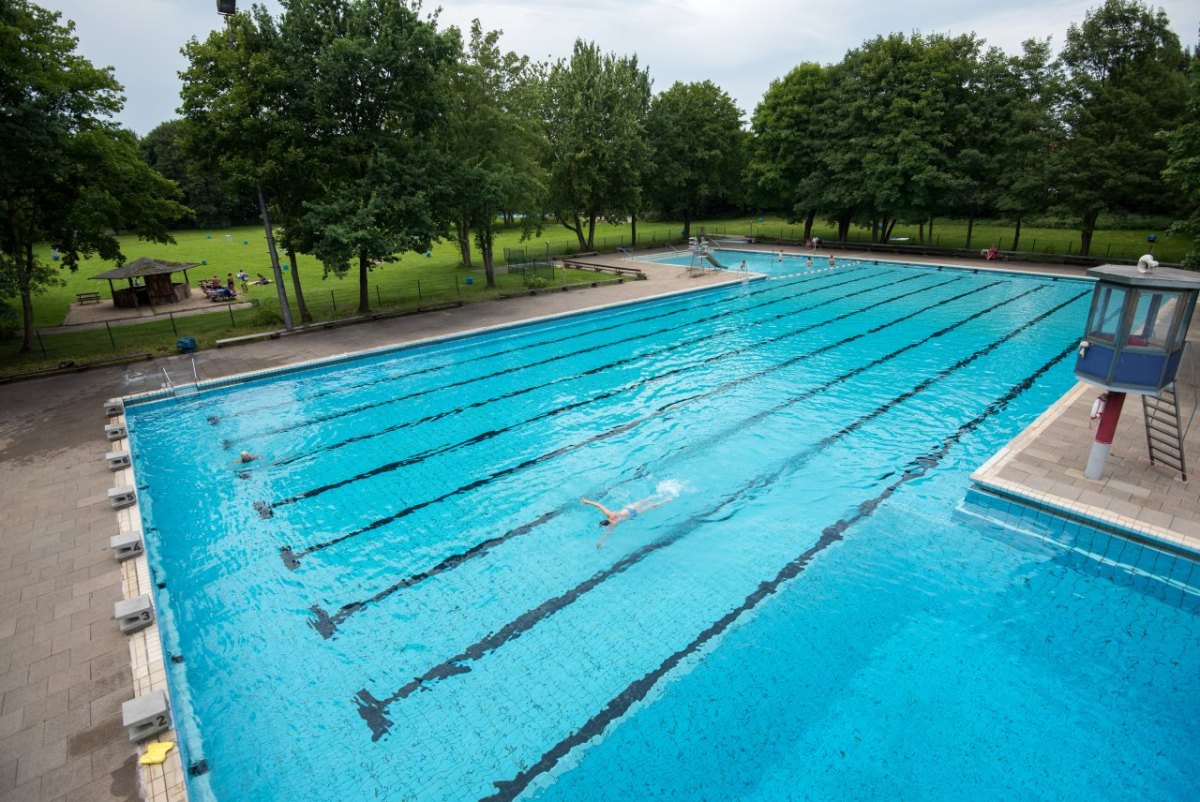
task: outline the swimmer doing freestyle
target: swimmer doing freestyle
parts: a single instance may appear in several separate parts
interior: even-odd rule
[[[615,511],[596,501],[582,498],[581,503],[595,507],[603,513],[606,519],[599,521],[600,526],[609,527],[609,531],[604,534],[596,544],[596,548],[600,548],[614,527],[623,521],[635,519],[639,514],[662,505],[675,498],[675,494],[661,493],[630,503]]]

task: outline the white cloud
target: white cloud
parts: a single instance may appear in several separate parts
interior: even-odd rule
[[[503,47],[543,61],[568,56],[577,37],[596,41],[604,50],[638,55],[639,63],[648,68],[658,92],[678,81],[712,80],[730,94],[749,116],[771,81],[782,76],[801,61],[834,62],[868,38],[896,31],[975,33],[1009,52],[1016,52],[1024,39],[1050,37],[1060,46],[1070,22],[1081,22],[1086,11],[1102,0],[928,0],[906,3],[871,0],[839,5],[813,0],[745,0],[736,7],[725,0],[505,0],[496,2],[444,2],[440,20],[466,30],[475,17],[488,29],[504,29]],[[112,65],[126,90],[127,104],[119,120],[140,134],[176,116],[183,43],[222,25],[214,0],[42,0],[42,4],[76,21],[81,53],[98,65]],[[1200,4],[1192,0],[1161,2],[1185,45],[1195,45],[1200,21]],[[263,3],[277,14],[282,6],[278,0]]]

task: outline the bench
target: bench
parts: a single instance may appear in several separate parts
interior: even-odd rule
[[[77,303],[82,304],[99,303],[101,299],[101,295],[99,291],[76,292]]]

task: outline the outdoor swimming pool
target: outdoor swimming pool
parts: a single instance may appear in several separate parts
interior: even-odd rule
[[[967,475],[1073,384],[1070,361],[1091,293],[1085,282],[879,264],[748,283],[430,344],[127,408],[161,624],[186,762],[205,766],[188,784],[194,800],[630,800],[1185,798],[1200,780],[1198,612],[1194,563],[998,503],[969,500]],[[661,491],[674,499],[618,526],[599,549],[599,514],[578,502],[585,495],[615,508]],[[243,466],[235,458],[243,448],[261,457]]]

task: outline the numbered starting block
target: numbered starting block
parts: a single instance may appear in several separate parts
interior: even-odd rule
[[[127,437],[127,430],[125,424],[121,423],[106,424],[105,431],[106,438],[110,443]]]
[[[143,554],[144,549],[142,535],[137,532],[128,532],[111,537],[109,543],[110,548],[118,562]]]
[[[115,471],[130,467],[130,453],[124,449],[107,453],[105,457],[109,470]]]
[[[106,416],[111,418],[120,415],[124,412],[124,405],[122,400],[118,398],[114,398],[105,402],[104,407]]]
[[[108,494],[110,505],[113,509],[119,509],[130,506],[136,502],[136,492],[134,488],[130,486],[123,486],[109,489]]]
[[[123,703],[122,708],[122,722],[130,740],[136,743],[145,740],[171,727],[171,715],[165,691],[158,690]]]
[[[125,634],[131,634],[150,625],[154,621],[155,615],[149,594],[144,594],[137,597],[116,602],[114,606],[114,617],[118,622],[121,631]]]

